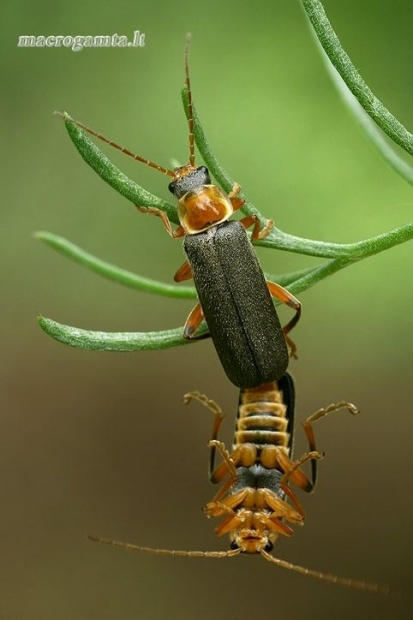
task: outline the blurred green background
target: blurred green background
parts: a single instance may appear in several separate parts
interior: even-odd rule
[[[68,348],[49,339],[36,325],[36,312],[82,328],[119,331],[157,330],[182,325],[192,304],[133,292],[96,277],[33,240],[31,232],[42,229],[59,234],[117,265],[168,282],[183,259],[181,243],[170,240],[156,218],[144,217],[103,182],[80,160],[53,109],[62,109],[135,151],[169,167],[172,156],[183,162],[187,156],[187,130],[180,100],[185,32],[192,31],[191,66],[194,99],[210,143],[222,163],[262,211],[282,229],[296,235],[337,242],[357,241],[389,230],[412,220],[412,189],[385,165],[354,125],[329,80],[310,35],[299,1],[262,2],[223,0],[206,3],[106,1],[73,3],[21,0],[2,7],[2,153],[3,189],[1,263],[2,271],[1,507],[0,618],[34,620],[192,618],[236,619],[263,616],[295,619],[322,618],[407,618],[412,554],[411,444],[412,430],[412,247],[409,243],[349,268],[302,295],[303,319],[294,334],[301,359],[290,367],[297,381],[299,420],[323,405],[345,398],[356,402],[364,413],[356,419],[342,411],[316,427],[320,450],[326,451],[316,495],[303,498],[308,523],[273,550],[278,557],[322,571],[404,587],[404,602],[327,585],[271,566],[258,557],[218,561],[142,556],[95,545],[84,539],[87,532],[145,545],[181,549],[227,549],[227,540],[218,540],[200,509],[215,493],[207,479],[207,442],[213,420],[201,407],[182,405],[182,393],[196,388],[217,400],[228,413],[223,438],[231,442],[237,391],[226,379],[209,341],[165,352],[125,354],[93,353]],[[413,5],[410,1],[348,0],[344,3],[325,0],[325,8],[349,55],[375,93],[406,126],[413,127],[412,39]],[[126,34],[139,29],[147,35],[144,49],[18,49],[18,35]],[[130,176],[158,195],[169,198],[164,177],[109,149],[109,157]],[[315,259],[263,250],[259,253],[266,271],[278,273],[316,264]],[[306,448],[298,425],[298,455]]]

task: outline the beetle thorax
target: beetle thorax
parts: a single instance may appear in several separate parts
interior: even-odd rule
[[[204,185],[189,191],[181,197],[178,203],[178,214],[180,222],[187,234],[194,234],[205,231],[212,227],[225,221],[232,215],[233,211],[232,205],[229,199],[220,189],[213,185]]]
[[[174,169],[174,176],[172,181],[169,185],[169,189],[178,200],[178,214],[181,225],[184,229],[186,234],[195,234],[207,230],[213,226],[225,221],[234,213],[231,201],[219,188],[212,184],[208,169],[204,165],[196,168],[188,164]]]

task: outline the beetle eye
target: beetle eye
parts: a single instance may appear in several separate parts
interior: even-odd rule
[[[272,551],[274,546],[272,542],[270,541],[269,540],[264,549],[266,552],[270,552]]]
[[[239,547],[238,544],[234,541],[232,541],[230,545],[230,549],[232,550],[236,550],[240,548]]]
[[[171,182],[168,186],[169,191],[173,194],[174,194],[175,186],[175,182]]]

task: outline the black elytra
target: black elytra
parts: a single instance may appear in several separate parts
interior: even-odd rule
[[[186,235],[184,239],[184,250],[191,266],[195,285],[209,331],[223,367],[228,377],[233,384],[241,388],[250,388],[281,378],[288,367],[289,357],[284,335],[260,265],[243,225],[236,221],[227,221],[198,234]]]

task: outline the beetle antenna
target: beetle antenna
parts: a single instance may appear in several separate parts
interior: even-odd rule
[[[74,125],[113,147],[137,161],[141,162],[152,168],[153,168],[166,175],[172,177],[174,176],[174,172],[152,161],[135,154],[128,149],[107,138],[79,121],[75,120],[66,112],[55,111],[54,115],[64,119],[64,121]]]
[[[342,577],[338,577],[334,575],[313,570],[297,565],[288,562],[275,557],[263,550],[261,550],[261,555],[268,561],[273,563],[282,568],[290,570],[325,581],[339,585],[380,594],[388,595],[391,591],[390,587],[366,581]]]
[[[240,549],[236,549],[227,551],[197,551],[161,549],[142,546],[90,535],[86,536],[91,541],[137,552],[181,557],[198,558],[228,558],[240,554]]]
[[[190,79],[189,70],[189,49],[191,38],[191,34],[187,32],[186,39],[185,50],[184,54],[185,64],[185,80],[187,92],[187,111],[189,134],[189,164],[193,167],[195,167],[195,161],[194,138],[193,128],[194,124],[193,119],[193,111],[192,96]]]

